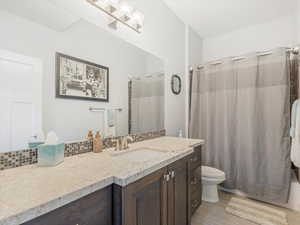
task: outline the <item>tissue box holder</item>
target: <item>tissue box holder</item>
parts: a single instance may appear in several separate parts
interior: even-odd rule
[[[38,146],[38,166],[55,166],[63,162],[64,160],[64,151],[65,147],[64,144],[50,145],[44,144]]]
[[[43,142],[30,142],[29,141],[28,146],[30,149],[35,148],[36,148],[40,145],[45,143]]]

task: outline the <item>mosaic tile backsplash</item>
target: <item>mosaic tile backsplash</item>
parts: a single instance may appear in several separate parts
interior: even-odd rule
[[[29,149],[17,151],[12,152],[0,153],[0,170],[3,170],[23,166],[37,163],[37,148],[33,149]],[[93,151],[92,150],[92,141],[84,140],[85,141],[71,142],[65,143],[65,157],[68,157],[89,152]],[[161,131],[130,135],[133,139],[133,142],[137,142],[155,138],[157,137],[166,136],[166,130],[161,130]],[[106,138],[103,140],[104,148],[109,148],[114,147],[115,143],[112,141],[116,138]]]

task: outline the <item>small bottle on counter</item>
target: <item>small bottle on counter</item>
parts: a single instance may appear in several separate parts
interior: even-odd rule
[[[94,139],[93,140],[93,151],[94,153],[98,153],[102,152],[103,148],[103,143],[100,132],[98,131],[97,131]]]
[[[87,139],[91,141],[93,141],[93,132],[94,131],[90,130],[89,129]]]

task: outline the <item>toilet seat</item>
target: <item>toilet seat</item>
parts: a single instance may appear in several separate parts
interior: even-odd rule
[[[219,179],[225,179],[225,173],[222,171],[215,168],[210,167],[206,166],[202,166],[202,177],[205,178],[209,178],[214,179],[212,178]]]

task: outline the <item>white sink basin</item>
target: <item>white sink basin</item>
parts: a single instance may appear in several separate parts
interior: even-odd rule
[[[129,150],[128,151],[124,150],[124,151],[111,153],[112,155],[113,156],[119,159],[131,161],[136,162],[143,162],[155,159],[159,159],[161,157],[165,154],[165,152],[157,150],[146,148],[139,148],[141,149]]]

